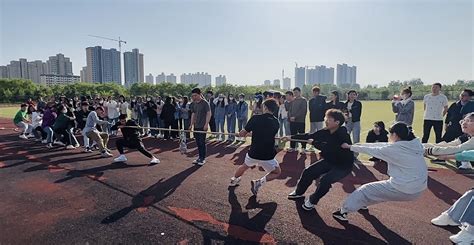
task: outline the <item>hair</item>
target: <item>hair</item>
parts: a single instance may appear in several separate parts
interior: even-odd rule
[[[104,108],[100,106],[99,106],[95,108],[95,111],[100,110],[104,111]]]
[[[275,92],[274,92],[273,96],[276,100],[277,99],[281,98],[282,95],[281,92],[277,91]]]
[[[464,119],[468,118],[474,120],[474,112],[471,112],[467,114],[464,116]]]
[[[225,107],[225,104],[224,97],[220,97],[219,95],[219,98],[222,98],[222,101],[218,101],[218,105],[221,107]]]
[[[341,127],[345,122],[345,118],[344,114],[341,110],[335,109],[328,109],[330,110],[326,111],[326,116],[334,119],[334,120],[339,122],[339,127]]]
[[[211,90],[209,90],[205,93],[208,94],[214,95],[213,91]]]
[[[441,88],[442,88],[442,84],[438,82],[433,84],[434,85],[436,85],[440,87]]]
[[[385,130],[385,125],[383,121],[376,121],[375,123],[374,121],[374,126],[378,126],[379,127],[383,130]]]
[[[416,138],[412,131],[410,129],[405,123],[401,122],[396,122],[389,130],[389,131],[391,134],[395,134],[403,141],[410,141]]]
[[[81,106],[89,106],[89,103],[87,101],[83,101],[82,103],[81,101]]]
[[[340,99],[339,92],[335,90],[330,92],[332,93],[330,94],[334,94],[332,95],[336,96],[336,102],[335,100],[336,104],[340,102]]]
[[[409,94],[409,98],[410,96],[411,98],[412,94],[411,86],[407,87],[409,88],[405,88],[401,91],[402,95],[403,93],[408,94]]]
[[[126,119],[127,119],[127,115],[126,114],[122,114],[119,116],[119,120]]]
[[[264,97],[273,97],[274,95],[275,94],[271,91],[264,91],[263,94]]]
[[[62,112],[62,110],[66,108],[64,105],[59,105],[57,109],[57,111]]]
[[[171,104],[172,102],[172,98],[168,96],[165,98],[165,104]]]
[[[474,97],[474,94],[472,90],[470,89],[465,89],[464,88],[463,93],[465,92],[469,94],[468,95],[472,97],[473,95]]]
[[[20,107],[27,107],[28,105],[24,103],[22,103]]]
[[[320,87],[319,86],[316,86],[312,87],[312,92],[320,92]]]
[[[298,87],[296,87],[292,90],[295,91],[301,92],[301,89]]]
[[[279,106],[275,100],[273,99],[268,99],[264,101],[263,104],[272,114],[274,114],[279,110]]]
[[[288,91],[284,93],[286,94],[285,95],[295,96],[293,95],[295,94],[291,91]]]
[[[230,101],[235,102],[235,96],[231,93],[229,93],[227,97],[228,101],[230,102],[232,102]],[[231,101],[230,98],[232,95],[233,99]]]
[[[186,106],[188,104],[189,100],[188,96],[184,96],[182,97],[183,101],[183,106]]]
[[[200,94],[202,93],[200,89],[201,88],[195,88],[193,89],[192,89],[191,93]],[[211,93],[213,92],[211,91],[210,91]]]
[[[258,108],[262,108],[263,98],[264,100],[263,96],[257,96],[258,101],[257,101],[256,105]]]

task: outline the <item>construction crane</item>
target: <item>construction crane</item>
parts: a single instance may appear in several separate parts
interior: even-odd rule
[[[121,40],[120,36],[117,41],[117,39],[116,39],[99,36],[93,35],[87,35],[93,37],[107,40],[114,41],[118,42],[120,54],[121,52],[122,43],[126,44],[127,42],[123,40]]]

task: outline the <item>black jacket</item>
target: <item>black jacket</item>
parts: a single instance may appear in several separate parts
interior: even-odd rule
[[[326,102],[326,110],[333,109],[338,109],[344,112],[348,111],[347,110],[345,103],[341,102],[336,103],[335,106],[332,102],[328,102],[327,104]]]
[[[176,109],[174,105],[172,104],[164,104],[162,110],[161,115],[160,113],[160,118],[167,123],[172,123],[175,119],[174,114],[176,111]]]
[[[350,136],[347,132],[347,129],[343,126],[338,129],[338,130],[331,134],[329,130],[325,128],[316,132],[312,134],[301,134],[293,136],[292,135],[292,139],[305,139],[303,140],[313,139],[313,144],[317,149],[321,151],[320,156],[329,162],[330,162],[336,166],[346,168],[352,168],[354,160],[354,155],[349,149],[345,149],[341,148],[342,143],[352,144]]]
[[[361,115],[362,111],[362,103],[359,101],[357,100],[356,99],[352,105],[350,110],[346,109],[348,108],[348,104],[349,102],[344,103],[346,110],[352,114],[352,122],[359,122],[360,120]]]
[[[88,111],[84,112],[83,110],[79,110],[79,111],[74,112],[76,119],[77,124],[77,128],[82,129],[80,130],[84,129],[86,122],[87,117],[90,112],[91,111]]]
[[[319,95],[310,99],[309,102],[310,122],[320,122],[324,121],[325,114],[326,110],[326,96]]]
[[[388,142],[388,132],[385,130],[384,130],[378,135],[377,136],[373,130],[370,130],[368,133],[366,140],[366,143],[386,142]]]
[[[129,142],[136,142],[141,140],[139,137],[139,129],[137,128],[131,128],[123,127],[125,128],[121,128],[121,131],[124,139]],[[138,126],[134,120],[128,120],[125,124],[125,126]],[[111,127],[111,130],[114,131],[118,130],[118,126],[120,126],[122,125],[119,120],[115,125]]]

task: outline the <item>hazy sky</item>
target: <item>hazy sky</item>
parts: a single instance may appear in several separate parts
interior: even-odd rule
[[[0,42],[0,64],[4,65],[11,61],[21,58],[46,60],[50,56],[60,52],[71,58],[75,75],[85,64],[85,47],[99,45],[105,48],[118,48],[117,43],[87,36],[88,34],[122,38],[128,42],[121,51],[137,48],[145,55],[145,74],[172,73],[178,76],[183,73],[202,71],[208,72],[214,76],[226,74],[228,82],[242,84],[262,84],[264,80],[281,78],[281,70],[285,68],[285,75],[293,78],[295,62],[299,65],[323,65],[335,67],[338,62],[357,66],[357,82],[363,84],[385,84],[391,80],[406,80],[419,77],[427,83],[438,81],[451,83],[458,79],[474,79],[474,4],[471,0],[421,1],[218,1],[149,1],[49,0],[38,1],[0,0],[1,31]]]

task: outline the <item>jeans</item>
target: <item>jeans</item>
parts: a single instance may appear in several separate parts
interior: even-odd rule
[[[157,120],[156,127],[160,128],[164,128],[165,127],[165,123],[164,120],[161,119],[161,114],[157,114]],[[158,130],[158,134],[162,134],[163,136],[164,132],[162,130]]]
[[[209,122],[209,127],[211,132],[216,132],[216,123],[215,119],[213,115],[212,114]]]
[[[313,181],[321,177],[319,183],[316,190],[309,198],[310,202],[313,204],[317,204],[322,197],[329,191],[333,183],[337,182],[345,177],[352,172],[352,164],[350,167],[346,167],[334,166],[335,163],[329,162],[323,159],[316,162],[311,165],[305,169],[302,173],[297,185],[296,192],[297,195],[303,195],[306,191]]]
[[[206,154],[206,134],[204,133],[193,133],[196,143],[198,150],[199,156],[199,160],[205,160]],[[202,128],[194,128],[195,131],[204,131],[204,129]]]
[[[90,143],[89,137],[88,137],[84,131],[81,132],[83,133],[81,133],[83,137],[84,146],[85,148],[89,147]]]
[[[79,143],[77,139],[74,134],[74,128],[72,127],[68,129],[68,134],[69,140],[71,143],[71,145],[75,146],[79,145]]]
[[[246,126],[248,119],[247,117],[239,119],[238,120],[238,128],[239,132]]]
[[[443,121],[429,120],[424,120],[423,129],[423,134],[422,143],[427,143],[429,139],[430,135],[431,128],[433,127],[435,132],[436,142],[437,143],[441,142],[442,141],[442,137]]]
[[[217,129],[216,127],[216,132],[224,133],[225,132],[224,130],[225,118],[221,119],[217,119],[216,117],[215,121],[216,125]],[[223,141],[225,138],[225,136],[223,135],[218,135],[218,138],[221,138]]]
[[[47,136],[46,139],[47,143],[53,143],[53,140],[54,132],[52,128],[48,126],[47,126],[42,129],[46,132]]]
[[[235,133],[236,123],[236,116],[234,115],[230,116],[227,116],[227,132],[230,133]],[[231,135],[227,137],[230,141],[234,141],[235,140],[235,136]]]
[[[471,225],[474,225],[474,190],[472,189],[464,193],[465,194],[461,197],[446,211],[449,216],[455,221],[460,222],[465,222]]]
[[[279,119],[279,126],[280,124],[279,131],[279,136],[281,137],[290,135],[290,129],[289,122],[287,118],[283,119]]]
[[[291,135],[302,134],[306,133],[305,132],[305,123],[303,122],[290,122],[290,131]],[[296,148],[297,144],[297,142],[291,141],[290,143],[290,147],[292,148]],[[306,147],[306,143],[301,143],[302,148],[305,149]]]
[[[27,123],[23,122],[19,122],[16,126],[22,129],[22,134],[30,134],[33,129],[31,125]]]
[[[118,118],[114,118],[110,119],[109,117],[108,122],[111,123],[105,126],[106,128],[106,130],[104,130],[110,134],[112,134],[111,125],[114,125],[116,123],[117,119]]]
[[[346,122],[346,126],[349,136],[352,132],[352,138],[353,144],[358,143],[360,142],[360,138],[361,126],[360,121],[356,122],[348,121],[350,122]]]
[[[310,131],[309,133],[311,134],[320,130],[324,128],[324,122],[322,121],[320,122],[310,122]]]
[[[152,158],[153,157],[151,153],[147,150],[145,148],[143,144],[140,140],[130,141],[128,141],[124,139],[118,139],[116,142],[116,146],[119,153],[123,155],[124,153],[124,147],[127,147],[131,149],[136,149],[144,155],[148,157],[148,158]]]

